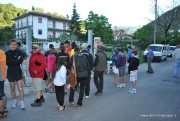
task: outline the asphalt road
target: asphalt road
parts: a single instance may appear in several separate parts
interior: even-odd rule
[[[57,102],[54,94],[44,93],[45,101],[41,107],[31,107],[30,105],[36,97],[30,78],[27,78],[28,82],[32,87],[24,87],[25,93],[25,101],[26,109],[22,111],[19,106],[15,109],[11,109],[12,101],[10,94],[9,86],[7,80],[5,84],[5,89],[8,99],[8,105],[9,111],[8,116],[1,121],[61,121],[180,121],[180,73],[178,78],[173,78],[173,72],[174,64],[173,59],[169,58],[167,60],[160,63],[153,62],[152,65],[155,73],[151,74],[146,73],[147,69],[147,65],[146,63],[139,65],[139,70],[137,84],[137,94],[132,94],[128,93],[128,89],[132,86],[129,80],[129,76],[126,76],[126,88],[118,88],[112,83],[114,79],[112,74],[104,76],[104,87],[103,94],[99,96],[93,96],[96,91],[95,86],[92,78],[91,83],[91,98],[83,100],[83,105],[81,109],[77,109],[76,105],[72,106],[68,106],[68,109],[64,111],[59,111],[57,107]],[[68,102],[68,95],[65,96],[65,104],[69,103]],[[75,93],[75,101],[77,101],[78,93]]]

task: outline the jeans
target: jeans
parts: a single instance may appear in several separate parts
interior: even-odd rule
[[[180,60],[175,60],[174,67],[174,76],[177,77],[178,77],[178,70],[180,66]]]
[[[77,104],[78,105],[82,106],[82,102],[84,94],[86,84],[87,80],[87,77],[80,77],[82,78],[77,77],[77,86],[78,86],[80,82],[80,87],[79,98]],[[74,102],[74,94],[75,90],[71,88],[70,89],[69,102]]]
[[[153,72],[152,66],[151,65],[152,59],[150,58],[147,59],[148,68],[148,72],[151,72],[149,73]]]
[[[64,95],[65,97],[64,85],[62,86],[55,86],[56,97],[57,101],[61,107],[62,106],[64,105]]]
[[[102,92],[103,88],[103,84],[104,78],[103,80],[104,71],[94,71],[94,82],[97,89],[97,92]],[[98,79],[99,77],[99,81]]]

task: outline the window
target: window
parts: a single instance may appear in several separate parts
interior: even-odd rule
[[[38,35],[42,35],[42,29],[38,29]]]
[[[66,30],[66,23],[63,23],[63,30]]]
[[[53,32],[53,38],[57,37],[56,36],[56,34],[54,30]]]
[[[53,28],[56,28],[56,24],[54,20],[53,23]]]
[[[42,23],[42,18],[38,18],[38,23]]]

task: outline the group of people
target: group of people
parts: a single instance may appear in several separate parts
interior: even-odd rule
[[[114,77],[115,81],[113,83],[117,85],[117,87],[121,87],[119,88],[125,87],[125,73],[126,75],[125,70],[126,66],[128,66],[128,70],[127,74],[131,75],[130,76],[130,81],[132,81],[132,88],[129,89],[129,93],[136,93],[136,84],[138,72],[139,60],[139,58],[137,56],[137,51],[134,50],[135,48],[133,45],[133,50],[130,45],[128,45],[127,48],[127,56],[128,54],[127,58],[126,55],[125,55],[123,50],[118,46],[113,50],[113,54],[110,59],[112,62],[112,67],[114,75]],[[118,75],[120,78],[120,82],[118,85]]]
[[[102,51],[103,46],[99,45],[97,47],[97,51],[95,55],[95,59],[94,61],[90,51],[91,46],[84,43],[79,47],[74,42],[70,45],[70,41],[66,41],[63,43],[61,43],[59,50],[56,50],[52,44],[49,45],[49,50],[44,53],[44,54],[40,52],[40,47],[36,44],[32,45],[32,50],[30,55],[29,60],[28,70],[34,86],[36,90],[36,98],[31,105],[33,107],[37,107],[42,106],[42,103],[46,101],[43,96],[43,88],[42,86],[43,80],[46,80],[45,92],[49,91],[50,92],[55,92],[59,110],[64,110],[68,108],[64,104],[64,97],[67,92],[67,88],[70,84],[69,101],[69,106],[74,104],[74,94],[76,89],[79,93],[79,97],[77,103],[77,108],[81,108],[83,98],[90,98],[90,89],[91,71],[94,70],[94,82],[98,92],[95,92],[95,95],[100,95],[103,91],[103,77],[104,71],[106,68],[107,55]],[[22,64],[25,59],[27,59],[28,55],[24,50],[20,49],[21,44],[15,40],[11,40],[9,45],[11,49],[4,53],[4,51],[0,50],[0,117],[4,117],[7,116],[8,109],[7,108],[7,100],[4,91],[4,81],[6,80],[6,76],[9,82],[11,90],[11,94],[13,99],[12,109],[17,108],[18,102],[16,98],[15,85],[17,85],[20,97],[21,102],[20,103],[20,107],[22,110],[25,109],[24,100],[23,81],[25,86],[30,86],[27,84],[23,74],[24,72]],[[7,66],[7,75],[6,72],[6,64]],[[50,89],[48,86],[50,83]]]

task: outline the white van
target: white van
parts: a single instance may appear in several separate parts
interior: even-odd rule
[[[161,62],[161,60],[165,60],[166,62],[167,58],[169,49],[169,45],[157,44],[153,44],[149,45],[150,47],[153,51],[154,55],[153,60],[158,60],[156,61]],[[146,49],[143,54],[144,59],[147,60],[147,56],[148,50]]]
[[[174,53],[176,46],[169,46],[169,48],[168,57],[172,57],[173,52]]]

